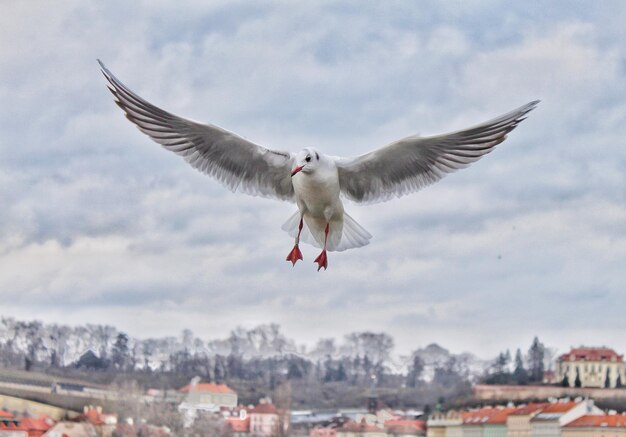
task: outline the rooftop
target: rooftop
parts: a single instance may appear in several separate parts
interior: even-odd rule
[[[620,415],[615,414],[613,415],[589,415],[583,416],[564,426],[570,428],[579,428],[588,427],[593,428],[597,427],[601,428],[605,427],[610,428],[622,427],[626,428],[626,415],[622,414]]]
[[[262,403],[248,410],[249,415],[250,414],[279,414],[278,411],[274,405],[270,403]]]
[[[187,385],[178,390],[183,393],[188,393],[192,391],[196,392],[219,393],[236,393],[225,384],[203,383],[199,383],[194,385],[192,384]]]
[[[623,362],[623,356],[616,353],[613,349],[604,347],[580,347],[578,348],[572,348],[571,351],[560,356],[560,361],[612,361]]]

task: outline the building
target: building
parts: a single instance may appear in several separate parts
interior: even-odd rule
[[[586,415],[579,418],[564,426],[561,431],[561,437],[621,437],[626,436],[626,415],[608,414],[610,415]]]
[[[0,410],[0,437],[28,437],[28,431],[22,427],[18,419],[12,414],[6,411]]]
[[[462,412],[451,410],[445,413],[440,412],[435,413],[430,416],[427,422],[427,437],[453,437],[454,435],[461,436],[461,426],[463,421]]]
[[[237,406],[237,394],[225,384],[203,383],[192,384],[180,388],[179,392],[186,394],[183,402],[193,405],[201,405],[206,407],[215,412],[219,411],[220,407],[233,407]]]
[[[600,409],[595,406],[592,400],[578,401],[580,402],[564,401],[556,402],[548,404],[544,407],[531,420],[531,437],[560,437],[562,427],[585,415],[600,415],[604,414]]]
[[[54,425],[55,421],[48,416],[42,415],[38,417],[26,417],[18,418],[10,413],[0,410],[0,437],[41,437]]]
[[[506,421],[507,433],[507,437],[531,437],[531,420],[535,415],[539,413],[546,404],[544,403],[530,403],[530,404],[518,407],[516,410],[508,415]]]
[[[250,433],[265,437],[272,437],[280,435],[281,431],[287,434],[289,427],[288,412],[283,411],[276,408],[269,399],[261,399],[258,405],[248,410],[248,414],[250,418]]]
[[[456,434],[465,437],[483,437],[488,436],[506,437],[506,417],[516,409],[514,407],[486,407],[474,410],[467,411],[462,414],[462,423],[460,427],[452,427]]]
[[[198,412],[219,412],[222,407],[233,408],[237,406],[237,393],[224,384],[204,383],[197,383],[193,382],[181,388],[179,392],[184,395],[184,400],[179,406],[179,411],[185,415],[185,424],[190,425],[194,420]]]
[[[487,420],[483,425],[483,437],[507,437],[508,430],[507,425],[507,421],[510,414],[518,410],[518,408],[514,407],[503,407],[497,409],[500,410],[490,416]]]
[[[228,408],[224,407],[220,410],[226,426],[232,431],[234,437],[248,437],[250,434],[250,417],[245,407]]]
[[[619,355],[612,349],[604,347],[582,347],[578,348],[573,348],[567,353],[560,356],[557,360],[556,379],[565,385],[572,387],[579,387],[612,388],[619,387],[626,382],[625,368],[624,364],[623,355]]]

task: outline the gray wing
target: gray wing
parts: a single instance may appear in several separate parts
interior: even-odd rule
[[[270,150],[252,143],[232,133],[212,125],[193,122],[169,113],[151,104],[132,92],[122,83],[98,60],[104,75],[110,84],[109,89],[115,97],[116,102],[125,113],[127,118],[143,132],[165,148],[181,156],[195,168],[215,178],[233,191],[241,191],[249,194],[294,201],[294,192],[290,175],[293,165],[293,158],[289,153]]]
[[[341,192],[348,198],[357,202],[371,203],[388,200],[393,197],[399,197],[416,191],[439,180],[447,174],[467,166],[493,150],[495,146],[505,140],[507,134],[516,127],[540,101],[534,101],[497,118],[469,129],[439,136],[427,137],[412,136],[397,141],[377,150],[355,158],[340,158],[336,161]]]

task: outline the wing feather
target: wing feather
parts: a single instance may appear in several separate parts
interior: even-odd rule
[[[98,61],[108,82],[108,87],[114,96],[117,105],[124,111],[127,118],[139,128],[139,130],[167,149],[181,156],[196,169],[213,177],[233,191],[241,191],[248,194],[277,198],[283,200],[294,200],[294,192],[290,174],[294,164],[292,155],[287,152],[274,151],[257,145],[214,125],[197,123],[177,116],[158,108],[132,92],[105,67],[102,62]]]
[[[355,158],[340,158],[336,161],[341,192],[350,199],[357,202],[372,203],[388,200],[393,197],[399,197],[418,190],[439,180],[449,173],[468,166],[493,150],[494,147],[506,139],[507,134],[514,129],[540,101],[533,101],[500,117],[468,129],[438,136],[426,137],[413,136],[402,139],[377,150]]]

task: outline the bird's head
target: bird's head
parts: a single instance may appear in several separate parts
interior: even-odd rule
[[[313,148],[305,148],[296,155],[295,163],[296,165],[291,174],[292,177],[298,173],[302,172],[306,174],[314,172],[320,165],[323,157],[318,151]]]

